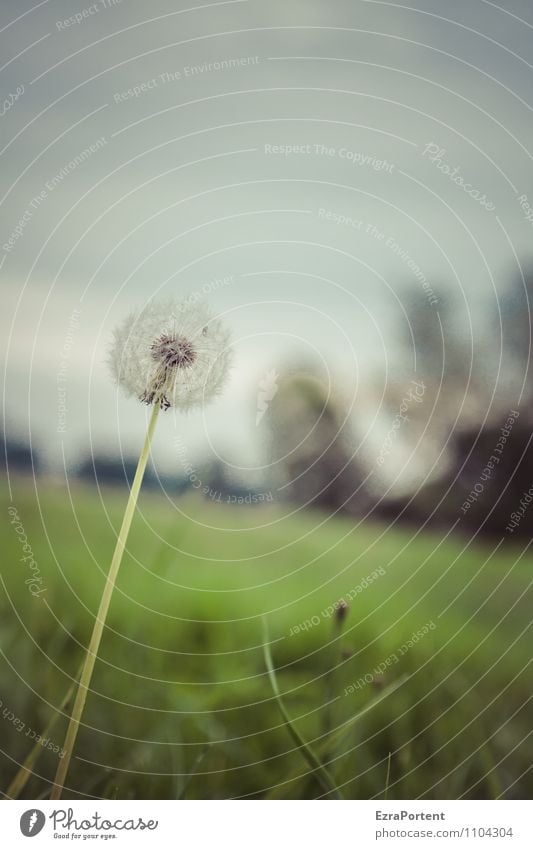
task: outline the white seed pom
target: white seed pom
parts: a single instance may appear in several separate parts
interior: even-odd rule
[[[148,404],[159,404],[163,410],[172,407],[186,410],[204,405],[220,392],[227,377],[231,360],[230,335],[220,320],[213,318],[205,303],[190,300],[151,302],[141,310],[133,312],[116,328],[109,358],[110,369],[117,383],[126,393]]]

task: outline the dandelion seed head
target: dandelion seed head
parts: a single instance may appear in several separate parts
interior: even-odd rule
[[[196,358],[196,351],[194,346],[190,340],[184,337],[178,337],[165,334],[151,344],[151,354],[153,359],[157,362],[162,362],[168,367],[186,368],[192,366]]]
[[[227,377],[231,360],[229,334],[221,321],[212,317],[205,303],[169,300],[161,302],[151,302],[144,308],[129,315],[115,330],[109,357],[109,365],[115,381],[126,393],[148,404],[159,404],[163,410],[173,407],[185,410],[204,405],[220,392]]]

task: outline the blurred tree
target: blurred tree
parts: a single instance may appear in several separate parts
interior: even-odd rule
[[[42,467],[39,454],[36,448],[9,436],[5,439],[0,439],[0,467],[7,468],[11,471],[31,473],[39,473]]]
[[[530,536],[530,520],[525,516],[510,532],[508,528],[512,516],[517,514],[529,500],[529,491],[533,481],[533,389],[531,341],[531,318],[533,306],[533,267],[514,278],[491,315],[486,316],[489,323],[483,354],[490,363],[488,367],[489,380],[475,368],[470,383],[464,383],[465,375],[467,340],[459,341],[452,354],[452,366],[444,371],[445,379],[442,398],[436,398],[439,422],[446,426],[448,441],[448,463],[443,476],[426,484],[410,498],[404,497],[383,506],[388,517],[397,516],[416,522],[452,526],[459,520],[458,528],[485,535]],[[430,372],[439,370],[435,342],[428,338],[429,327],[414,334],[423,344],[416,353],[430,381]],[[454,393],[460,385],[470,412],[451,427]],[[418,331],[416,318],[413,328]]]
[[[341,509],[357,513],[367,508],[370,498],[363,484],[364,473],[352,456],[345,419],[340,402],[329,393],[327,387],[312,373],[287,371],[278,378],[279,389],[270,403],[268,420],[271,434],[271,446],[273,467],[278,470],[281,492],[285,491],[290,499],[302,504],[333,510]]]
[[[130,487],[134,479],[137,463],[136,457],[113,457],[103,454],[95,454],[81,461],[75,471],[79,478],[96,482],[101,485],[115,485],[127,483]],[[152,470],[147,468],[142,486],[148,487],[156,485],[156,479]]]
[[[500,298],[499,311],[493,318],[494,334],[502,339],[502,382],[505,388],[504,395],[520,394],[523,388],[523,401],[529,408],[533,403],[532,347],[533,280],[533,266],[526,266],[524,272],[513,277],[510,285]]]
[[[400,358],[400,367],[416,374],[426,385],[432,405],[436,404],[436,419],[449,423],[451,414],[454,418],[459,411],[461,422],[478,421],[487,389],[483,368],[488,345],[482,335],[478,333],[474,345],[472,323],[472,311],[462,298],[441,284],[438,288],[440,293],[438,305],[432,306],[414,287],[410,287],[402,298],[406,318],[401,325],[400,336],[403,352]]]

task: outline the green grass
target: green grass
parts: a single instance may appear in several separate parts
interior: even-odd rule
[[[346,798],[384,796],[391,752],[388,798],[525,798],[531,795],[531,598],[531,558],[516,547],[495,548],[436,533],[421,534],[309,512],[290,515],[289,507],[224,506],[187,496],[173,503],[163,495],[143,492],[118,580],[64,797],[157,798],[307,798],[320,796],[320,789],[282,719],[265,666],[262,643],[262,616],[267,616],[273,662],[284,705],[298,733],[327,764],[327,769]],[[9,523],[7,494],[3,497],[2,610],[0,621],[0,743],[3,754],[0,787],[4,793],[33,746],[25,730],[42,731],[62,701],[83,658],[126,500],[126,492],[39,482],[39,501],[30,480],[15,480],[13,499],[47,588],[41,599],[33,598],[24,582],[28,573],[16,534]],[[393,655],[412,634],[432,620],[436,625],[377,681],[344,696],[344,689]],[[320,613],[380,567],[386,572],[353,600],[341,637],[334,636],[333,620]],[[29,799],[48,795],[58,756],[44,747],[22,794]],[[324,737],[324,705],[328,691],[333,693],[331,739]],[[62,746],[67,717],[61,717],[52,730],[52,743]],[[290,637],[291,628],[315,616],[320,623]],[[18,732],[10,712],[25,726]]]

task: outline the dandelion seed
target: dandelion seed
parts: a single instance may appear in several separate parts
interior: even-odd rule
[[[230,361],[229,334],[220,321],[212,317],[205,304],[173,301],[151,302],[141,311],[132,313],[115,331],[113,344],[108,362],[115,379],[128,395],[136,397],[146,404],[159,404],[162,410],[174,407],[185,410],[206,404],[221,390],[228,372]]]

